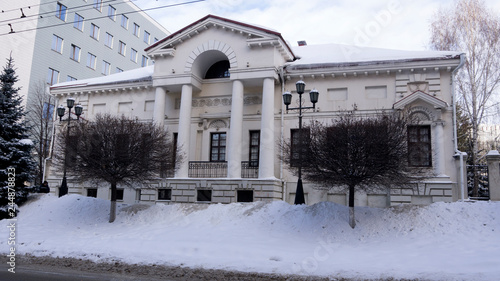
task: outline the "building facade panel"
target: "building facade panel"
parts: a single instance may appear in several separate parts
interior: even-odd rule
[[[277,200],[294,201],[296,182],[295,171],[285,168],[279,155],[279,146],[282,141],[291,137],[291,132],[298,128],[298,114],[284,110],[282,99],[283,91],[295,92],[295,81],[302,80],[306,83],[306,92],[316,88],[320,93],[317,107],[304,113],[304,122],[329,122],[347,110],[363,116],[398,110],[419,118],[417,125],[426,127],[427,153],[416,156],[429,158],[414,163],[424,167],[431,176],[418,182],[413,189],[404,187],[386,191],[360,192],[356,193],[357,205],[381,207],[404,203],[415,204],[428,204],[438,201],[451,201],[460,199],[460,167],[453,144],[452,70],[459,66],[463,56],[457,53],[405,53],[406,57],[398,56],[381,61],[348,61],[335,55],[338,45],[290,47],[277,32],[213,16],[208,16],[166,37],[145,50],[154,62],[154,70],[139,82],[123,81],[118,79],[93,86],[80,85],[76,82],[53,86],[52,91],[63,102],[66,97],[81,95],[81,100],[86,102],[85,117],[91,121],[97,109],[157,123],[176,136],[178,147],[182,147],[185,158],[173,175],[156,179],[158,199],[151,194],[141,193],[138,200],[148,203],[226,203]],[[304,189],[307,205],[326,200],[346,204],[346,188],[325,186],[304,182]],[[60,179],[54,171],[48,174],[56,187]],[[70,192],[81,193],[76,182]]]

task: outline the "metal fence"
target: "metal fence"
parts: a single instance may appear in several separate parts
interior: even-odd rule
[[[471,199],[484,200],[489,200],[489,182],[488,169],[488,165],[467,165],[467,178],[468,194]],[[475,197],[473,193],[474,185],[474,170],[476,170],[477,175],[478,193]]]

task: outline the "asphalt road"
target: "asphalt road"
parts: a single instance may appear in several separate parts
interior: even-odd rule
[[[63,268],[61,269],[52,267],[44,268],[43,266],[33,265],[28,266],[25,265],[16,267],[15,273],[8,272],[6,269],[0,270],[0,281],[126,281],[130,280],[139,281],[156,281],[160,279],[141,278],[136,276],[117,274],[116,273],[112,274],[99,273],[85,272]],[[173,281],[166,279],[161,279],[167,281]]]

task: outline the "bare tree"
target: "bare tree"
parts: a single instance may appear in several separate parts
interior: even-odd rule
[[[49,158],[50,142],[52,134],[52,129],[54,122],[54,118],[55,100],[52,96],[48,94],[45,87],[45,83],[42,81],[30,89],[29,111],[26,117],[29,122],[30,128],[30,134],[35,144],[34,148],[36,153],[37,167],[37,175],[35,180],[35,184],[38,185],[43,182],[43,175],[45,160]]]
[[[395,186],[409,185],[413,179],[408,166],[407,137],[406,131],[407,123],[399,114],[392,115],[384,114],[368,117],[355,116],[351,111],[337,119],[326,125],[315,122],[305,128],[309,131],[309,139],[301,141],[303,156],[303,168],[302,172],[306,180],[317,183],[328,188],[343,186],[347,187],[349,192],[350,222],[351,227],[355,228],[354,213],[354,195],[356,189],[365,190],[380,188],[385,189]],[[289,165],[293,163],[298,146],[287,140],[283,148],[284,156],[283,160]]]
[[[482,0],[458,0],[450,9],[441,9],[437,12],[431,25],[431,37],[430,44],[433,49],[462,51],[466,52],[466,60],[463,68],[458,72],[457,83],[458,101],[471,122],[471,141],[472,147],[470,157],[470,162],[474,166],[478,164],[480,159],[479,136],[479,126],[489,114],[493,113],[495,102],[492,98],[496,93],[500,80],[500,18],[496,15],[492,14]],[[474,181],[473,196],[478,196],[478,172],[474,170]]]
[[[114,222],[116,215],[117,184],[129,184],[146,181],[158,177],[161,169],[174,169],[175,163],[181,161],[181,157],[177,156],[175,160],[173,156],[175,152],[173,143],[167,132],[151,123],[146,123],[121,117],[117,117],[109,115],[97,115],[93,121],[80,121],[71,130],[71,134],[68,139],[65,134],[60,134],[58,147],[61,152],[67,147],[68,155],[57,161],[58,166],[63,165],[66,158],[67,169],[83,181],[93,180],[109,182],[111,186],[110,222]]]

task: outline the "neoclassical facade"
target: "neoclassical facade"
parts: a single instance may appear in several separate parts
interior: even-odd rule
[[[158,124],[170,132],[183,154],[183,160],[174,174],[165,174],[147,183],[139,183],[134,187],[123,186],[118,196],[126,203],[214,202],[222,203],[276,200],[294,201],[297,178],[281,163],[279,144],[284,139],[290,138],[298,128],[298,115],[294,112],[286,112],[282,99],[283,91],[295,92],[295,82],[302,79],[306,84],[306,92],[314,88],[320,93],[316,109],[304,112],[304,124],[313,120],[327,122],[346,110],[352,110],[359,114],[368,115],[385,110],[404,110],[418,118],[421,122],[409,127],[408,143],[413,152],[410,164],[427,170],[431,176],[416,183],[414,189],[398,188],[386,192],[358,193],[356,205],[383,207],[401,203],[428,204],[438,201],[453,201],[463,198],[463,155],[456,149],[453,96],[453,76],[463,61],[461,53],[426,51],[414,52],[366,48],[334,44],[293,47],[276,31],[212,15],[208,15],[148,47],[145,51],[154,62],[152,66],[98,78],[57,84],[50,89],[62,105],[70,96],[85,108],[82,117],[89,120],[99,113],[123,115]],[[347,196],[342,188],[321,189],[304,181],[306,204],[313,204],[324,200],[346,204]],[[109,199],[108,184],[96,185],[73,181],[69,177],[69,192]],[[46,177],[55,193],[61,181],[61,172],[49,166]]]

